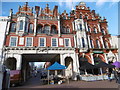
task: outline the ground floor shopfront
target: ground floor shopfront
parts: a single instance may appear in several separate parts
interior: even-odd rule
[[[108,63],[108,59],[109,59],[111,54],[109,54],[110,50],[109,52],[105,52],[97,51],[93,50],[88,52],[77,52],[75,48],[49,48],[51,47],[45,48],[28,47],[5,47],[4,50],[4,60],[1,62],[4,64],[10,69],[13,70],[22,70],[24,81],[27,79],[27,74],[28,76],[30,72],[29,67],[29,62],[51,62],[51,64],[52,64],[57,61],[58,62],[62,65],[68,66],[67,67],[67,69],[62,73],[63,75],[71,77],[73,80],[77,80],[77,75],[81,74],[80,73],[80,69],[79,69],[82,65],[83,62],[88,62],[94,65],[100,61],[102,61]],[[117,53],[114,54],[116,58],[115,58],[117,61],[118,57]]]

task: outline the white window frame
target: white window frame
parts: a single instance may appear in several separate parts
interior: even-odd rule
[[[16,47],[18,44],[18,37],[16,36],[11,36],[10,39],[9,46],[14,47]],[[11,39],[12,37],[16,38],[16,46],[11,46]]]
[[[58,38],[53,38],[55,37],[51,38],[51,46],[54,47],[58,47]],[[53,46],[52,43],[52,39],[56,39],[56,46]]]
[[[69,38],[64,38],[64,46],[67,47],[71,47],[71,39]],[[65,41],[65,39],[69,39],[69,46],[66,46]]]
[[[26,47],[32,47],[33,45],[33,37],[26,37],[25,44]],[[32,38],[32,45],[31,46],[27,46],[27,38]]]
[[[46,47],[46,38],[44,37],[39,37],[39,47]],[[40,46],[40,39],[43,38],[44,38],[44,46]]]

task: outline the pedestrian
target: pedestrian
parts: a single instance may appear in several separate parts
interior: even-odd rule
[[[115,78],[116,83],[118,83],[118,76],[117,72],[115,68],[113,68],[114,80]]]
[[[117,73],[118,78],[118,82],[120,85],[120,71],[119,69]]]
[[[107,69],[108,80],[111,82],[112,81],[111,77],[111,73],[109,69]]]

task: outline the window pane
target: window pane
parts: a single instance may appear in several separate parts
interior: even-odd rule
[[[45,46],[45,39],[44,38],[40,38],[40,46]]]
[[[20,24],[20,29],[18,30],[23,30],[23,21],[21,19]]]
[[[33,33],[33,24],[30,24],[29,31],[29,33]]]
[[[57,39],[56,38],[52,38],[52,46],[57,46]]]
[[[69,39],[65,39],[65,46],[68,46],[66,47],[70,46],[69,43]]]
[[[26,45],[27,46],[32,46],[32,38],[27,38]]]
[[[25,33],[27,30],[27,22],[25,22]]]
[[[43,31],[47,34],[51,33],[50,32],[50,26],[45,26],[45,31]]]
[[[82,38],[82,42],[83,48],[85,47],[85,43],[84,38]]]
[[[15,37],[11,37],[10,47],[11,46],[16,46],[17,38]]]
[[[12,23],[11,26],[11,32],[15,32],[15,29],[16,23]]]

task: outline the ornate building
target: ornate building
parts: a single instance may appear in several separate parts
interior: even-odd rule
[[[3,49],[4,49],[3,53],[4,61],[3,63],[7,65],[11,70],[15,69],[20,70],[22,70],[24,79],[26,79],[27,68],[28,62],[33,62],[37,61],[42,62],[49,62],[53,63],[56,61],[63,65],[67,65],[67,69],[65,71],[65,75],[72,77],[75,81],[76,79],[76,75],[81,73],[79,69],[82,65],[82,63],[87,62],[94,64],[98,63],[101,61],[108,63],[109,59],[110,58],[118,60],[118,48],[117,48],[112,44],[112,40],[111,36],[108,32],[107,20],[105,18],[103,19],[97,14],[95,13],[95,9],[91,11],[89,7],[88,8],[84,2],[81,2],[77,5],[75,10],[71,10],[70,15],[65,11],[61,14],[58,11],[58,6],[54,6],[54,10],[50,10],[48,3],[44,9],[38,6],[35,6],[35,13],[33,13],[33,8],[29,7],[27,2],[26,4],[21,7],[20,5],[17,13],[13,14],[12,8],[10,11],[10,14],[8,18],[5,33],[5,41]]]

